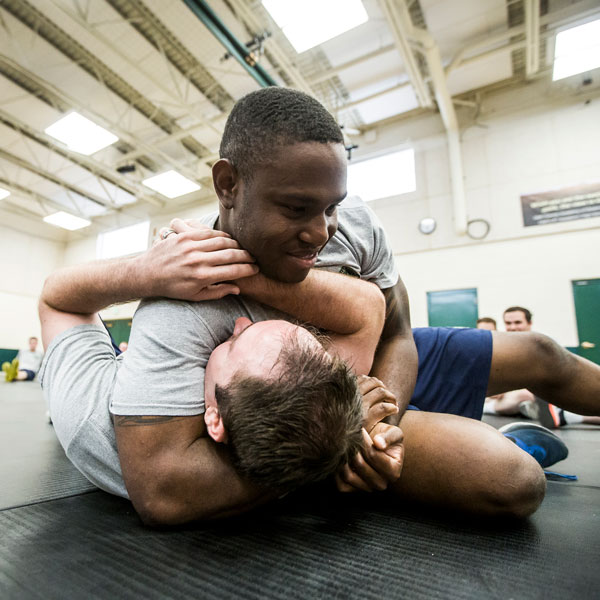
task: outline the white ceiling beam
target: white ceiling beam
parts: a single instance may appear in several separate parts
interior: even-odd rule
[[[361,56],[355,59],[336,66],[330,69],[326,72],[309,80],[310,85],[314,85],[319,84],[337,75],[346,70],[361,64],[367,61],[378,57],[397,48],[395,44],[391,44],[382,47],[379,49],[367,54]]]
[[[526,38],[525,57],[526,77],[529,78],[537,73],[539,69],[540,23],[540,0],[525,0],[525,34]]]
[[[410,81],[413,87],[420,106],[425,107],[433,107],[433,102],[428,87],[420,71],[410,43],[411,32],[414,28],[408,10],[404,1],[392,0],[378,0],[387,19],[395,40],[396,45],[400,53],[407,73]]]

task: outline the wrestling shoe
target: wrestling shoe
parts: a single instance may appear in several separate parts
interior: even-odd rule
[[[545,427],[533,423],[519,422],[515,422],[504,426],[498,430],[526,452],[535,458],[540,465],[545,468],[565,459],[568,455],[568,448],[560,438]]]
[[[536,397],[536,405],[538,416],[537,418],[542,425],[550,429],[558,428],[566,424],[564,417],[564,411],[561,409],[545,401],[540,398]]]

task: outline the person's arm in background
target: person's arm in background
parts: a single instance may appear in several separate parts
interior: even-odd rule
[[[49,276],[45,283],[39,305],[43,342],[46,348],[59,332],[80,324],[101,324],[96,311],[110,304],[141,297],[158,295],[196,300],[219,297],[240,291],[234,284],[220,283],[256,273],[251,257],[226,235],[208,229],[180,236],[170,236],[136,258],[97,262],[62,269]],[[225,452],[207,437],[203,416],[178,417],[133,415],[129,416],[115,416],[115,431],[124,480],[134,506],[144,521],[150,524],[174,524],[200,518],[212,518],[238,513],[268,499],[271,494],[241,479],[234,470]]]

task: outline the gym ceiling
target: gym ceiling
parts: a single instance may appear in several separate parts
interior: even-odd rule
[[[11,194],[0,200],[2,224],[21,229],[34,221],[38,230],[43,217],[61,210],[91,220],[91,226],[62,238],[75,239],[133,223],[158,214],[170,214],[213,198],[209,169],[218,156],[218,145],[227,115],[237,98],[268,83],[303,89],[324,103],[344,128],[348,145],[358,144],[370,130],[428,113],[438,114],[446,126],[455,119],[457,106],[476,113],[483,98],[495,91],[527,85],[541,78],[551,79],[554,42],[557,31],[592,19],[600,14],[598,0],[362,0],[369,21],[320,45],[298,53],[259,0],[0,0],[0,187]],[[119,137],[115,143],[90,155],[79,154],[44,131],[73,110]],[[201,189],[171,199],[146,187],[141,181],[172,169],[196,183]],[[582,81],[562,85],[567,94],[580,93]],[[44,224],[50,237],[60,234],[54,227]],[[311,2],[295,2],[308,8]],[[316,24],[321,15],[310,16]]]

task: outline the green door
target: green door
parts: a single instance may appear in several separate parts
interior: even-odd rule
[[[448,290],[431,292],[427,292],[428,320],[430,327],[475,327],[478,316],[478,311],[477,288],[468,289]]]
[[[600,365],[600,279],[591,279],[589,280],[580,280],[572,281],[573,293],[579,342],[579,346],[576,353]]]
[[[128,342],[129,340],[132,320],[130,319],[116,319],[104,321],[106,326],[110,332],[113,339],[118,346],[122,341]]]

